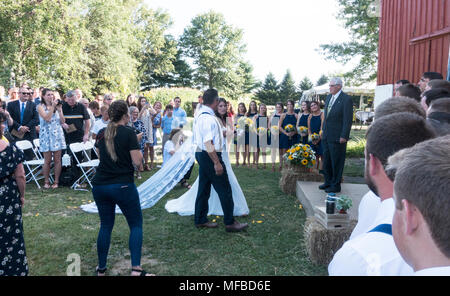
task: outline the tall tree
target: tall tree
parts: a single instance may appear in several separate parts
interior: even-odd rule
[[[324,84],[328,82],[329,80],[327,76],[323,74],[321,76],[316,83],[316,86],[319,86]]]
[[[309,78],[305,76],[300,82],[299,86],[299,90],[300,88],[301,92],[303,92],[310,89],[314,86],[312,82]]]
[[[185,30],[180,39],[180,46],[183,50],[183,54],[191,59],[196,67],[194,70],[194,79],[199,85],[218,89],[230,93],[242,92],[244,81],[242,74],[246,71],[241,71],[242,55],[245,50],[245,46],[242,42],[243,33],[241,29],[237,29],[227,24],[222,14],[211,12],[196,16]]]
[[[327,59],[335,60],[343,64],[347,63],[355,57],[359,58],[359,61],[355,68],[343,75],[353,82],[359,82],[370,81],[376,78],[377,74],[378,45],[379,33],[379,18],[372,14],[372,6],[375,0],[338,0],[340,7],[338,17],[344,21],[344,26],[349,32],[351,36],[351,41],[334,44],[326,44],[319,46]]]
[[[266,77],[264,82],[262,85],[261,89],[259,89],[255,95],[255,97],[263,103],[270,105],[272,105],[276,104],[279,100],[280,99],[279,94],[279,86],[277,81],[274,75],[270,72]]]
[[[280,99],[284,101],[291,100],[295,100],[298,98],[298,94],[296,89],[295,82],[289,69],[287,71],[280,85],[279,93]]]

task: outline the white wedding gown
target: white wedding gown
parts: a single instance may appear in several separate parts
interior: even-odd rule
[[[226,141],[225,141],[222,155],[223,161],[225,165],[232,191],[232,195],[234,204],[233,216],[238,216],[249,215],[249,210],[245,197],[238,182],[236,177],[233,172],[229,158],[228,153],[225,149],[226,145]],[[170,200],[166,203],[165,208],[169,213],[177,213],[183,216],[194,215],[195,209],[195,203],[197,195],[199,182],[199,178],[198,176],[191,188],[180,197],[176,199]],[[211,185],[211,192],[209,200],[209,208],[208,215],[218,215],[223,216],[223,212],[218,194]]]

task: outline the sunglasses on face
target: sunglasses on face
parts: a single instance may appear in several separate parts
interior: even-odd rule
[[[30,95],[33,93],[29,92],[21,92],[21,94],[26,95]]]

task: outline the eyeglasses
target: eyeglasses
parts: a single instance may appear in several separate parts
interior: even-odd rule
[[[335,87],[339,85],[337,85],[329,85],[329,87]]]
[[[33,93],[29,92],[21,92],[21,94],[26,95],[30,95]]]

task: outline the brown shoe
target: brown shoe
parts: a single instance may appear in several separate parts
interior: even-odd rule
[[[247,228],[248,226],[248,224],[246,223],[240,223],[237,221],[233,221],[235,222],[231,225],[226,225],[225,227],[227,232],[239,232]]]
[[[203,224],[196,224],[194,225],[198,228],[217,228],[218,226],[218,224],[214,222],[209,221]]]

